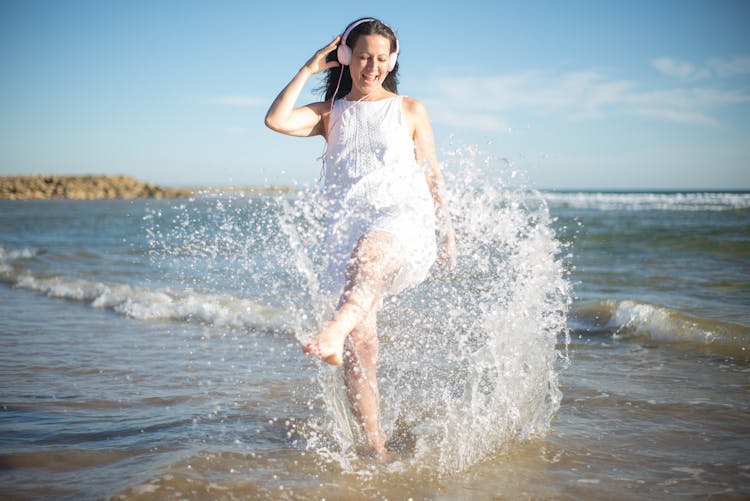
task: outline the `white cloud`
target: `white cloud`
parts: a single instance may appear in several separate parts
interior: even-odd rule
[[[530,109],[541,114],[568,109],[572,106],[584,104],[592,97],[590,91],[597,86],[601,78],[597,74],[590,72],[571,73],[556,75],[545,72],[525,72],[521,73],[474,78],[468,77],[438,80],[437,89],[442,96],[456,103],[464,104],[479,103],[482,108],[500,111],[515,109]],[[617,92],[618,88],[628,85],[624,83],[619,83],[614,86],[601,87],[594,97],[595,100],[608,101],[608,92]]]
[[[692,125],[719,126],[718,122],[702,113],[693,111],[686,111],[664,108],[636,108],[633,113],[645,116],[657,118],[677,123]]]
[[[728,60],[724,59],[712,59],[703,65],[697,66],[695,64],[666,57],[661,57],[651,61],[653,67],[666,76],[687,80],[692,79],[702,79],[712,77],[726,78],[735,76],[750,75],[750,57],[740,57]]]
[[[268,105],[267,100],[253,97],[236,95],[232,96],[224,96],[209,98],[209,102],[216,104],[218,104],[239,107],[256,107]]]
[[[510,127],[502,118],[497,115],[479,112],[464,111],[456,112],[441,106],[437,103],[429,104],[431,120],[436,123],[442,123],[451,124],[452,126],[492,132],[510,132]]]
[[[682,79],[691,79],[704,78],[710,75],[708,70],[704,68],[699,69],[690,63],[673,59],[672,58],[662,57],[652,61],[652,66],[665,75]]]
[[[678,109],[704,109],[739,104],[750,101],[750,94],[741,90],[728,90],[705,88],[678,88],[655,91],[646,91],[632,94],[629,99],[633,104],[660,107],[668,107]]]
[[[242,126],[233,125],[224,128],[224,131],[229,134],[235,135],[240,134],[244,134],[248,131],[247,130],[246,128]]]
[[[724,77],[728,77],[740,75],[750,75],[750,57],[742,57],[729,60],[712,59],[708,64],[711,69],[717,76]]]
[[[511,130],[511,115],[519,113],[553,116],[569,120],[601,119],[614,114],[635,114],[682,124],[713,126],[719,125],[718,120],[710,116],[718,108],[750,102],[750,95],[745,89],[731,90],[707,87],[649,89],[632,81],[608,78],[598,72],[586,71],[559,73],[540,71],[527,71],[484,77],[443,78],[435,83],[436,94],[430,107],[434,121],[457,126],[501,133]],[[722,67],[722,71],[738,73],[745,70],[745,60],[736,60]],[[700,71],[694,68],[673,66],[674,75],[697,75]],[[663,63],[662,68],[666,69],[668,65]]]

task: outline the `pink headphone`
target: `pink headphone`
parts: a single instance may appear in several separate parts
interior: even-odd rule
[[[352,30],[359,25],[366,22],[377,21],[373,18],[364,18],[350,24],[342,35],[342,38],[337,50],[337,58],[339,63],[346,66],[351,64],[352,53],[352,49],[346,44],[347,38]],[[399,52],[399,44],[397,36],[396,39],[396,47],[394,52],[389,55],[389,66],[388,71],[392,71],[394,70]]]

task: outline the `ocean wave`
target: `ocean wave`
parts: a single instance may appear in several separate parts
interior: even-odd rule
[[[543,192],[542,196],[552,208],[567,208],[609,211],[610,210],[633,210],[708,211],[741,210],[750,208],[750,193],[716,192],[645,193],[605,192]]]
[[[0,280],[15,287],[41,293],[50,297],[89,303],[92,307],[108,309],[120,314],[140,320],[164,320],[205,323],[216,326],[265,329],[287,329],[284,312],[273,307],[235,296],[168,287],[164,288],[152,288],[136,285],[85,280],[57,275],[50,276],[31,272],[20,265],[19,261],[37,256],[39,251],[32,249],[11,250],[0,245]]]
[[[0,266],[8,266],[11,261],[26,259],[31,259],[40,253],[40,251],[36,249],[26,247],[21,249],[10,249],[0,244]]]
[[[577,324],[578,330],[589,330],[602,332],[622,340],[645,340],[650,342],[689,346],[723,354],[736,355],[740,354],[745,355],[750,349],[750,327],[739,324],[694,316],[666,307],[628,300],[606,300],[579,304],[574,307],[571,316],[571,323]]]

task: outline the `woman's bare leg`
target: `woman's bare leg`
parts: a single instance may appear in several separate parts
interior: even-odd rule
[[[379,395],[376,373],[378,350],[378,339],[376,329],[376,313],[373,309],[370,314],[352,333],[347,340],[347,351],[344,357],[344,380],[352,411],[356,419],[362,427],[366,439],[369,446],[380,459],[387,456],[385,445],[385,437],[380,426]]]
[[[304,346],[304,352],[309,355],[318,357],[332,365],[341,365],[344,357],[344,343],[349,334],[361,323],[379,303],[384,286],[396,275],[403,263],[402,246],[390,233],[377,231],[363,237],[354,250],[347,273],[346,285],[337,310],[330,321],[317,333],[313,340]]]
[[[347,275],[347,284],[340,301],[340,305],[333,317],[304,348],[305,353],[316,356],[333,365],[344,364],[344,379],[352,411],[362,427],[368,444],[379,458],[386,459],[385,437],[380,427],[379,396],[376,374],[378,347],[376,316],[384,287],[391,282],[403,264],[403,250],[400,243],[388,232],[376,232],[362,238],[355,249]]]

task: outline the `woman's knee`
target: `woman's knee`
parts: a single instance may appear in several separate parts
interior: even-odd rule
[[[372,276],[383,277],[391,274],[399,268],[404,259],[404,253],[402,245],[395,236],[388,232],[382,231],[376,231],[363,236],[360,240],[355,248],[352,258],[354,264],[360,271]]]
[[[369,348],[373,346],[377,346],[377,333],[374,326],[366,322],[364,322],[357,326],[351,333],[350,338],[354,348],[358,351]]]

